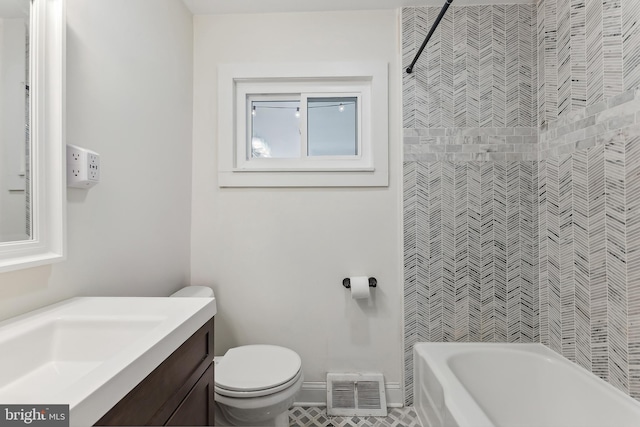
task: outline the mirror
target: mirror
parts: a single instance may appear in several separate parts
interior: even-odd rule
[[[29,74],[29,48],[30,0],[0,0],[0,172],[0,242],[27,240],[31,239],[31,225],[29,220],[30,202],[27,174],[30,168],[27,162],[29,155],[29,112],[28,108]]]
[[[64,229],[66,188],[64,184],[65,150],[64,140],[65,34],[64,0],[0,0],[0,271],[14,270],[53,262],[64,258]]]

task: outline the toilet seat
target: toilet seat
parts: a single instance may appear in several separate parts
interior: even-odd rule
[[[237,391],[225,389],[218,386],[217,385],[214,387],[215,393],[224,396],[238,398],[246,398],[261,397],[270,395],[279,392],[288,388],[295,384],[302,375],[301,369],[295,376],[288,381],[275,387],[263,389],[264,390],[244,391]]]
[[[301,377],[301,360],[297,353],[287,348],[270,345],[248,345],[230,349],[215,368],[215,392],[223,396],[241,398],[258,397],[276,393],[289,387]]]

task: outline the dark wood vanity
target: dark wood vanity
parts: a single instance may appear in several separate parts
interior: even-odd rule
[[[158,425],[179,426],[214,426],[214,380],[213,349],[214,319],[212,318],[197,331],[98,421],[95,425],[128,426]]]

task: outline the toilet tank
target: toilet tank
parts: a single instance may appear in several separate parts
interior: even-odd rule
[[[208,297],[210,298],[215,296],[212,289],[206,286],[188,286],[179,290],[171,295],[171,297]]]

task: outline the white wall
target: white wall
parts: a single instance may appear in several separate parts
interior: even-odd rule
[[[67,231],[68,260],[58,264],[8,273],[0,274],[0,318],[6,318],[74,295],[166,295],[189,281],[191,177],[193,27],[191,14],[180,0],[67,0],[67,142],[94,150],[101,154],[102,182],[89,191],[74,189],[68,190]]]
[[[193,283],[212,285],[218,299],[218,314],[216,318],[216,354],[222,354],[232,346],[253,343],[270,343],[289,347],[301,354],[306,382],[325,382],[327,371],[377,371],[383,373],[387,382],[398,384],[401,380],[402,320],[402,293],[400,213],[401,184],[399,78],[397,20],[396,11],[361,11],[351,12],[195,16],[194,21],[194,122],[191,274]],[[220,189],[217,184],[217,65],[221,63],[247,62],[350,61],[383,60],[390,64],[390,186],[385,188]],[[355,302],[341,284],[342,278],[356,275],[376,276],[379,284],[369,305]]]

